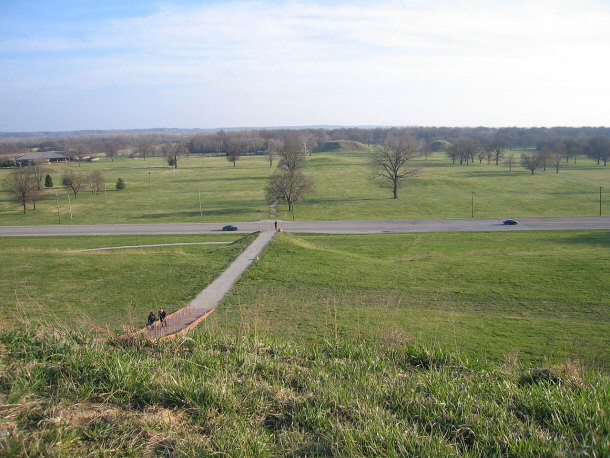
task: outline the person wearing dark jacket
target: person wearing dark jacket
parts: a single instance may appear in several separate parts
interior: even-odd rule
[[[151,311],[148,317],[148,321],[147,326],[151,328],[153,328],[156,320],[156,317],[153,311]]]
[[[161,327],[166,326],[167,326],[167,323],[165,321],[166,315],[167,315],[164,309],[162,308],[160,308],[159,313],[158,313],[161,326]]]

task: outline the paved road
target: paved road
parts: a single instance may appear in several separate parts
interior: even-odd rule
[[[574,218],[521,218],[518,226],[503,226],[500,219],[413,220],[342,221],[278,221],[279,225],[285,232],[310,233],[347,234],[424,232],[447,232],[535,230],[590,229],[610,229],[610,217],[578,217]],[[43,236],[76,235],[148,235],[171,234],[220,234],[223,223],[161,223],[159,224],[121,224],[87,225],[21,226],[0,226],[0,236]],[[239,227],[239,233],[249,233],[257,231],[272,230],[273,220],[253,222],[231,222]]]

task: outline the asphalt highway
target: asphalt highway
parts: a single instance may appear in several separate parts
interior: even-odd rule
[[[286,221],[278,220],[278,227],[287,232],[304,233],[349,234],[430,232],[461,232],[494,231],[599,229],[610,229],[610,217],[576,217],[572,218],[529,218],[519,219],[519,224],[513,226],[503,225],[501,219],[461,219],[439,220],[381,220],[359,221]],[[123,224],[71,225],[28,226],[0,226],[0,236],[55,236],[78,235],[150,235],[173,234],[213,234],[222,233],[222,226],[230,223],[239,227],[238,233],[249,233],[257,231],[269,231],[274,229],[274,219],[254,222],[196,223]]]

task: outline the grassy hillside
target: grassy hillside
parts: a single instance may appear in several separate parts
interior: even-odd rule
[[[221,335],[198,332],[191,338],[166,343],[132,342],[130,346],[120,342],[94,343],[83,335],[33,328],[0,333],[0,454],[7,456],[280,456],[609,456],[610,379],[567,365],[533,370],[511,363],[494,365],[471,362],[449,354],[409,345],[400,340],[383,344],[341,338],[316,345],[300,345],[253,336],[233,339]]]
[[[610,215],[610,169],[595,165],[593,161],[581,158],[576,165],[572,163],[557,174],[550,170],[530,175],[528,171],[518,168],[509,173],[507,167],[475,163],[468,166],[453,165],[441,152],[412,162],[422,172],[399,191],[399,200],[392,199],[391,190],[379,188],[369,181],[370,171],[368,165],[371,153],[366,151],[341,151],[329,153],[316,153],[306,159],[305,173],[312,177],[315,185],[313,193],[296,205],[295,218],[309,220],[471,218],[473,200],[475,217],[496,218],[538,216],[597,216],[599,212],[599,186],[604,188],[603,215]],[[200,156],[181,159],[178,170],[171,169],[161,158],[150,158],[146,161],[121,158],[113,162],[104,159],[99,162],[52,166],[53,183],[59,184],[65,167],[87,175],[97,168],[102,171],[107,184],[107,192],[95,195],[85,192],[71,198],[72,219],[66,191],[58,185],[50,191],[48,200],[39,203],[39,209],[24,215],[19,205],[9,200],[3,185],[0,185],[0,225],[58,224],[58,206],[62,224],[183,222],[200,222],[199,190],[202,198],[203,221],[227,222],[257,220],[269,218],[269,207],[264,198],[265,180],[272,172],[266,157],[244,157],[234,167],[222,157],[204,158]],[[285,205],[279,204],[277,218],[292,219]],[[114,187],[119,176],[125,180],[127,188],[118,192]],[[0,169],[0,184],[9,171]]]
[[[119,330],[124,328],[143,327],[149,311],[163,307],[170,313],[187,303],[224,270],[237,254],[253,240],[254,236],[219,235],[198,236],[125,236],[0,238],[0,263],[3,267],[0,279],[0,311],[3,327],[11,326],[21,318],[45,320],[52,326],[62,323],[71,327],[88,330],[95,326]],[[188,243],[207,241],[236,241],[229,245],[187,245],[133,248],[103,251],[72,252],[77,249],[168,243]]]
[[[243,276],[215,314],[205,324],[210,329],[238,335],[255,331],[284,337],[300,342],[320,342],[340,336],[384,339],[396,335],[417,343],[440,346],[473,357],[500,360],[508,357],[538,364],[576,359],[586,366],[610,370],[610,320],[608,283],[610,236],[607,231],[519,232],[508,233],[396,234],[337,236],[280,234]],[[0,238],[0,258],[4,274],[0,280],[0,310],[5,328],[24,316],[31,320],[43,319],[53,326],[64,324],[76,329],[142,327],[149,311],[163,307],[172,312],[189,301],[226,267],[253,237],[249,236],[232,245],[188,245],[71,253],[72,249],[124,245],[222,240],[237,240],[236,235],[190,236]]]
[[[315,152],[325,152],[348,151],[371,151],[371,148],[364,144],[356,141],[339,140],[337,141],[333,141],[327,142],[315,149]]]
[[[302,342],[327,340],[339,336],[385,339],[394,334],[417,343],[432,344],[463,352],[470,357],[500,359],[516,357],[539,365],[546,360],[557,362],[576,358],[590,367],[610,369],[610,291],[607,286],[610,279],[610,234],[606,231],[559,231],[550,232],[401,234],[359,235],[342,236],[281,234],[267,247],[260,260],[248,270],[206,325],[211,328],[238,334],[254,331],[283,336]]]

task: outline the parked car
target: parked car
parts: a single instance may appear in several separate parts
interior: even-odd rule
[[[519,224],[517,220],[511,219],[507,219],[503,221],[504,226],[505,225],[515,225]]]
[[[237,231],[238,229],[238,227],[233,225],[227,225],[222,228],[223,231]]]

